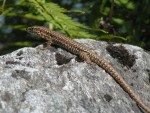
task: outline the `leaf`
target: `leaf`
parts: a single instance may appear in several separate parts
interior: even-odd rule
[[[107,33],[106,31],[102,30],[93,29],[89,27],[79,23],[75,21],[71,18],[65,14],[63,13],[65,12],[69,12],[66,9],[62,8],[56,4],[51,2],[47,3],[43,2],[41,2],[38,0],[28,0],[30,4],[30,8],[31,7],[40,15],[49,23],[52,23],[55,28],[55,29],[59,29],[65,33],[67,33],[69,36],[78,37],[90,38],[99,37],[93,34],[90,34],[89,31],[97,31],[101,33]]]
[[[17,17],[21,17],[26,19],[29,20],[36,21],[36,22],[39,21],[45,22],[48,26],[49,25],[53,27],[52,29],[59,30],[63,33],[64,33],[71,37],[76,38],[74,37],[81,38],[86,38],[101,39],[101,37],[106,38],[111,38],[115,37],[117,38],[120,36],[110,36],[107,31],[101,29],[97,29],[91,28],[85,25],[81,24],[74,20],[70,17],[65,14],[65,13],[74,12],[72,11],[68,11],[68,10],[63,8],[56,4],[51,2],[45,2],[45,0],[19,0],[18,2],[5,10],[2,14],[2,15],[7,16],[13,17],[13,18]],[[14,29],[25,30],[26,25],[11,25],[13,26],[9,26]],[[101,36],[97,36],[96,34],[101,34]],[[23,9],[27,9],[26,11]],[[77,11],[76,9],[75,12]]]

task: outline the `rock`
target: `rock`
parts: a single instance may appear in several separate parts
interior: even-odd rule
[[[39,46],[36,48],[26,47],[15,51],[11,53],[6,55],[0,56],[0,113],[142,113],[138,106],[136,104],[120,86],[116,83],[112,77],[101,68],[96,65],[90,65],[84,62],[76,56],[58,47],[52,47],[48,50],[40,50]],[[111,51],[115,54],[111,48],[109,48],[109,52],[105,49],[109,46],[106,42],[102,42],[96,41],[89,39],[80,39],[76,40],[87,45],[109,62],[121,75],[132,87],[134,90],[140,97],[146,105],[150,106],[150,54],[146,53],[143,49],[135,46],[124,44],[122,45],[124,49],[128,49],[123,53],[128,56],[133,60],[125,60],[121,57],[123,61],[130,62],[131,66],[123,65],[119,62],[120,55],[114,58],[108,53]],[[120,48],[118,43],[114,45]],[[120,51],[116,48],[116,52]]]

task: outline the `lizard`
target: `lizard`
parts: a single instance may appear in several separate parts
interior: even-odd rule
[[[46,47],[43,47],[43,49],[47,49],[53,44],[65,49],[70,52],[76,55],[77,55],[84,61],[88,64],[92,64],[94,63],[101,67],[103,69],[114,78],[114,79],[122,88],[138,105],[148,113],[150,113],[150,107],[149,107],[145,104],[144,103],[137,95],[128,84],[116,70],[105,60],[95,52],[93,51],[85,45],[74,40],[58,32],[50,30],[49,28],[38,26],[34,26],[26,28],[27,32],[34,34],[41,38],[42,38],[48,41]]]

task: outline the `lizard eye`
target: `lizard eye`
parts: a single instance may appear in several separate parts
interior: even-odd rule
[[[28,32],[32,32],[33,30],[33,28],[31,27],[29,27],[25,30]]]

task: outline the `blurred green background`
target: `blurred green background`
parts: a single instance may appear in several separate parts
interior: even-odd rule
[[[0,0],[0,55],[8,53],[20,48],[28,46],[34,46],[40,44],[43,40],[36,38],[32,34],[27,33],[25,29],[29,26],[37,25],[50,27],[52,29],[74,38],[90,38],[98,40],[103,40],[114,43],[126,43],[139,46],[149,51],[150,49],[150,0],[143,0],[141,1],[131,0],[88,0],[32,0]]]

